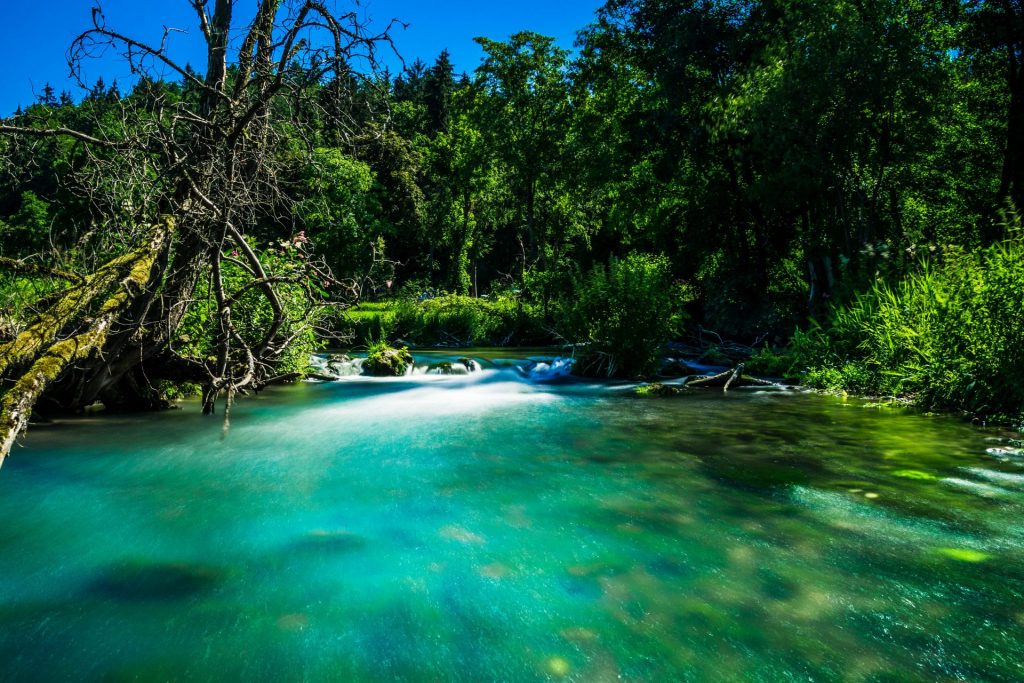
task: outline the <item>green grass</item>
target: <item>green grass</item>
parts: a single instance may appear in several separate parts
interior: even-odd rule
[[[847,304],[834,308],[825,323],[795,335],[789,351],[795,368],[801,368],[807,385],[826,389],[864,394],[906,397],[926,409],[960,411],[1003,422],[1024,422],[1024,233],[1015,214],[1007,222],[1008,239],[972,253],[949,247],[940,260],[923,263],[919,270],[892,284],[879,283]]]

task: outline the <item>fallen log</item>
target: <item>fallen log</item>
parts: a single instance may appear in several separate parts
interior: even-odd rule
[[[770,381],[743,374],[744,364],[739,364],[736,368],[714,375],[690,375],[677,384],[668,385],[659,383],[648,385],[642,393],[653,396],[675,396],[690,388],[721,388],[727,393],[730,388],[755,387],[772,387],[777,385]]]
[[[148,244],[103,266],[96,274],[86,280],[86,286],[71,293],[13,341],[0,347],[0,375],[27,363],[28,371],[11,378],[15,381],[0,400],[0,466],[9,453],[19,435],[28,425],[34,405],[46,389],[74,364],[102,353],[112,331],[135,299],[144,293],[150,281],[155,263],[169,242],[175,224],[170,218],[165,223],[154,227],[152,236]],[[66,338],[59,339],[60,333],[78,316],[83,316],[88,312],[87,305],[117,283],[116,276],[127,271],[126,275],[82,329]]]

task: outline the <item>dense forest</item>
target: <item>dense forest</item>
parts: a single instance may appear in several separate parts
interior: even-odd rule
[[[911,397],[922,405],[1008,419],[1024,414],[1024,242],[1016,207],[1024,205],[1024,4],[1016,0],[762,0],[608,0],[569,51],[543,35],[521,32],[504,42],[479,38],[485,57],[472,73],[458,74],[446,52],[430,64],[417,60],[396,74],[373,66],[391,38],[333,18],[321,44],[294,40],[322,7],[312,1],[280,18],[281,3],[265,0],[242,45],[219,44],[217,22],[230,26],[230,2],[196,4],[212,58],[204,75],[110,29],[100,19],[70,50],[73,61],[101,42],[122,48],[142,76],[130,91],[98,80],[82,100],[50,89],[0,125],[0,224],[5,452],[32,408],[75,410],[96,401],[119,408],[155,407],[190,383],[201,386],[208,404],[304,372],[307,353],[325,344],[573,344],[579,373],[636,377],[656,373],[664,344],[675,340],[731,362],[730,348],[751,348],[748,368],[829,389]],[[125,303],[114,294],[123,278],[133,253],[145,264]],[[54,349],[93,330],[104,319],[112,332],[88,348]],[[172,79],[155,79],[153,62],[172,63]]]

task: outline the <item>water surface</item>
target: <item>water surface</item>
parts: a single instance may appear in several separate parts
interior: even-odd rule
[[[236,405],[226,439],[220,421],[201,417],[194,403],[157,416],[84,419],[35,429],[0,473],[0,679],[117,681],[534,680],[619,681],[1014,681],[1024,679],[1024,461],[1003,433],[975,429],[959,422],[792,392],[698,392],[672,400],[636,399],[627,386],[541,385],[485,362],[485,371],[466,377],[357,378],[278,389]]]

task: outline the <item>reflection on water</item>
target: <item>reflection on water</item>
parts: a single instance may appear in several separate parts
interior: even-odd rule
[[[957,422],[796,393],[696,393],[672,400],[637,399],[625,387],[535,384],[479,353],[485,371],[466,376],[427,375],[389,380],[358,379],[280,389],[236,406],[228,439],[192,405],[165,415],[84,421],[36,429],[0,475],[0,680],[23,680],[363,680],[1014,681],[1024,679],[1024,457],[1004,433],[977,431]]]

